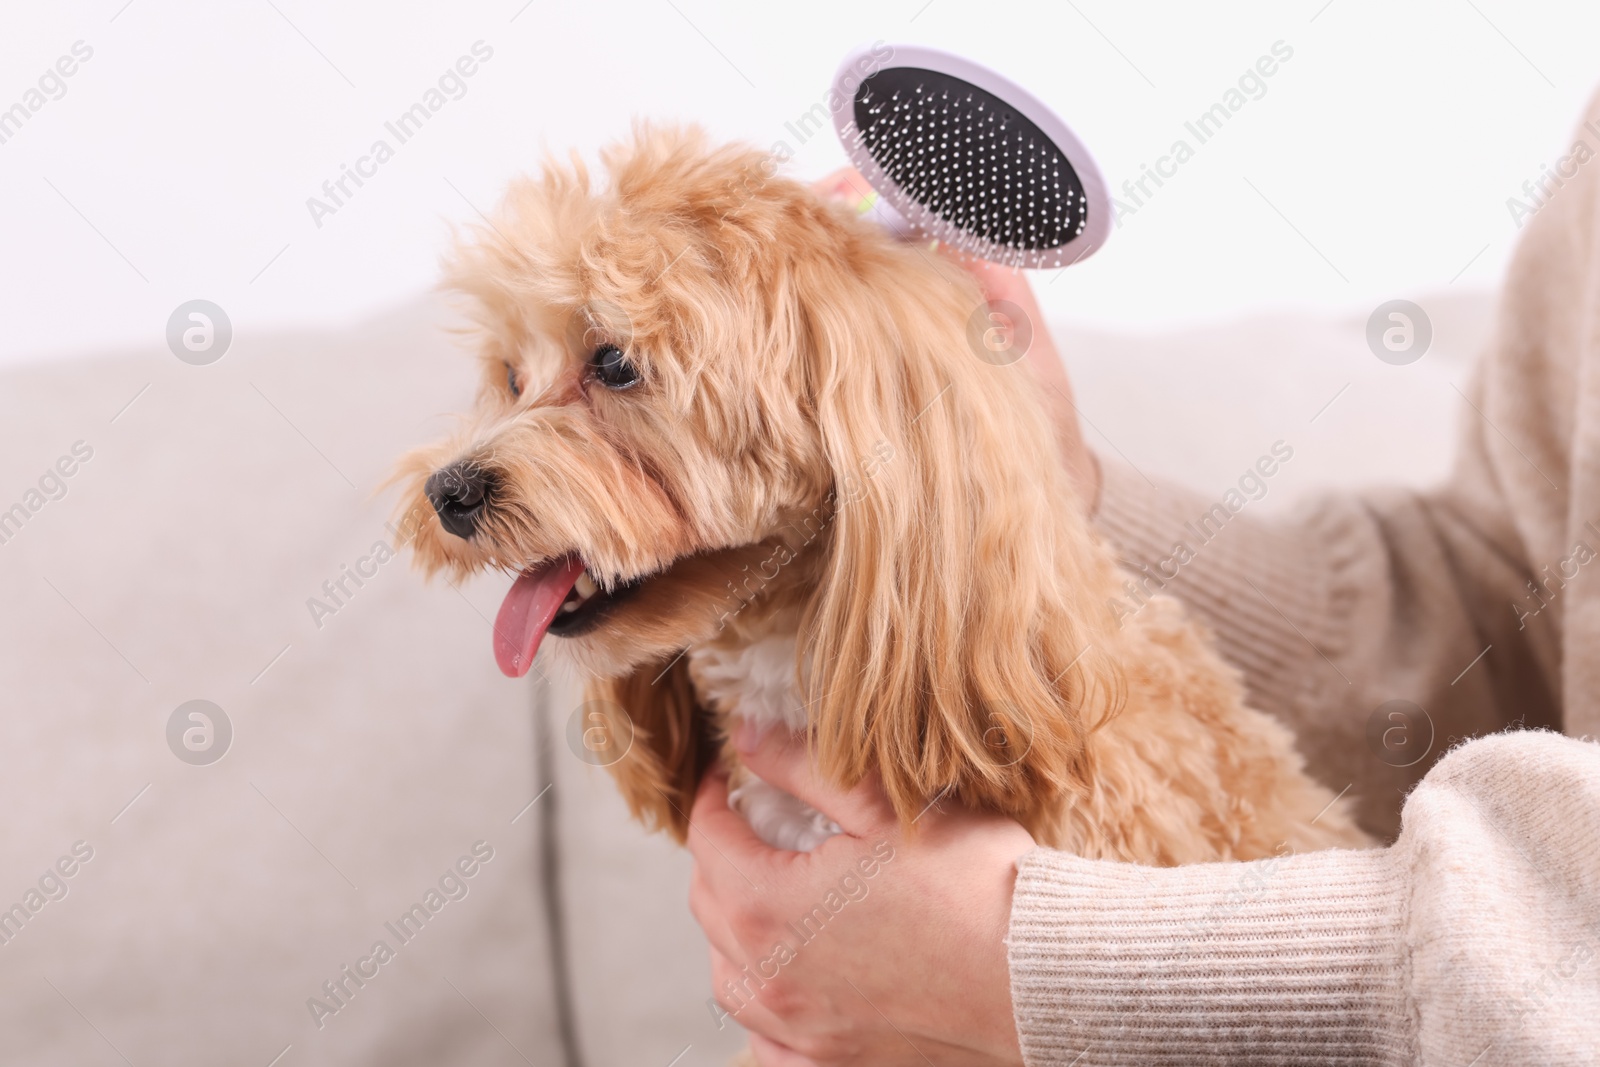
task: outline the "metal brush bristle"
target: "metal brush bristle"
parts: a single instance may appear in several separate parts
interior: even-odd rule
[[[893,66],[862,80],[855,96],[855,122],[862,146],[911,201],[908,222],[964,254],[1020,265],[1031,254],[1061,248],[1084,232],[1088,219],[1088,202],[1077,174],[1061,151],[1031,121],[981,89],[940,72]]]

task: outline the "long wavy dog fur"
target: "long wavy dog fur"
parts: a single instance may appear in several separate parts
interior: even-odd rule
[[[997,366],[974,355],[967,323],[983,302],[973,279],[942,255],[904,243],[775,171],[765,154],[745,146],[712,147],[699,131],[639,125],[630,141],[603,152],[607,181],[597,182],[578,159],[514,184],[489,222],[466,235],[448,267],[448,283],[469,298],[483,370],[480,398],[456,435],[403,461],[407,508],[428,514],[412,543],[422,568],[456,574],[578,557],[609,603],[603,623],[583,635],[546,641],[550,655],[585,677],[589,695],[633,745],[611,769],[635,815],[683,839],[695,788],[712,760],[737,761],[725,738],[729,714],[776,718],[806,730],[817,767],[842,786],[875,772],[905,823],[939,796],[1016,817],[1041,843],[1091,856],[1166,865],[1367,843],[1331,792],[1307,777],[1286,728],[1245,704],[1239,678],[1176,601],[1160,596],[1120,623],[1109,607],[1125,577],[1082,514],[1026,364]],[[487,475],[488,505],[471,539],[447,533],[429,511],[424,479],[458,461]],[[605,344],[624,351],[639,380],[623,391],[595,380],[595,350]]]

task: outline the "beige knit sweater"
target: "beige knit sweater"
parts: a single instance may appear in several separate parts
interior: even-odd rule
[[[1015,1021],[1028,1064],[1437,1064],[1446,1066],[1600,1064],[1600,746],[1583,739],[1600,733],[1600,582],[1587,563],[1600,557],[1600,161],[1590,161],[1529,220],[1467,405],[1455,471],[1444,488],[1331,497],[1280,522],[1236,515],[1167,586],[1215,631],[1228,657],[1244,671],[1253,703],[1292,724],[1313,771],[1335,790],[1347,785],[1368,828],[1398,840],[1382,851],[1299,854],[1245,864],[1146,869],[1037,850],[1020,861],[1009,938]],[[1098,523],[1129,563],[1157,563],[1211,502],[1108,465]],[[1392,699],[1414,701],[1433,723],[1432,757],[1400,769],[1368,740],[1369,717]],[[1576,136],[1600,157],[1600,96]],[[1484,736],[1516,726],[1550,728]]]

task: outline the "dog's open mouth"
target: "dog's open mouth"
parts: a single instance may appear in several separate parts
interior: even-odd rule
[[[497,664],[508,677],[523,677],[528,671],[546,632],[566,637],[578,636],[597,628],[614,607],[640,584],[638,580],[622,583],[609,591],[601,589],[588,573],[581,559],[573,555],[534,566],[521,573],[503,602],[494,625],[494,651]]]

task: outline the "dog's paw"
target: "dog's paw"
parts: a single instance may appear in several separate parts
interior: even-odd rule
[[[774,848],[796,851],[810,851],[829,838],[842,832],[841,828],[830,818],[791,795],[752,775],[729,791],[729,805],[745,818],[759,838]]]

